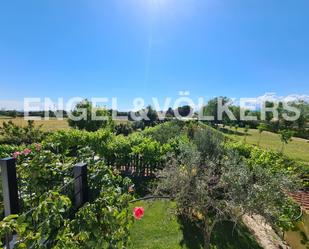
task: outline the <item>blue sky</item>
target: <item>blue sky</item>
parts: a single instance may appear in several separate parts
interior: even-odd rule
[[[20,101],[25,97],[49,97],[53,99],[60,97],[67,99],[75,96],[88,97],[118,97],[120,108],[125,109],[131,107],[133,97],[143,97],[148,101],[153,96],[163,98],[168,96],[174,98],[178,97],[179,91],[189,91],[192,98],[200,96],[207,98],[220,95],[232,97],[254,97],[262,95],[266,92],[274,92],[282,96],[290,94],[309,94],[309,1],[305,0],[132,0],[29,0],[25,1],[3,0],[0,4],[0,97],[2,105],[6,101]]]

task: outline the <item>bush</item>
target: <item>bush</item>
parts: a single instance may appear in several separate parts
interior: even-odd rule
[[[127,136],[133,132],[133,129],[131,123],[120,123],[115,126],[114,130],[116,134],[116,135],[120,135],[121,134]]]
[[[225,144],[226,149],[231,149],[235,151],[240,155],[245,158],[248,165],[253,168],[256,167],[263,167],[268,169],[274,172],[284,172],[292,176],[296,176],[296,179],[300,179],[300,185],[304,188],[308,188],[309,184],[309,172],[307,166],[299,162],[297,162],[285,156],[280,153],[270,150],[264,150],[258,147],[246,144],[242,142],[229,142]]]
[[[34,121],[29,120],[27,126],[23,127],[18,126],[11,121],[3,123],[3,127],[0,128],[0,135],[2,135],[1,141],[0,142],[4,144],[13,144],[17,145],[26,144],[31,144],[37,142],[41,142],[46,135],[41,129],[41,127],[35,127],[34,125]]]
[[[119,175],[115,174],[100,158],[94,158],[94,152],[86,148],[78,152],[78,157],[65,157],[47,150],[38,150],[25,154],[19,155],[17,163],[18,175],[32,183],[21,185],[26,187],[20,189],[23,202],[22,208],[27,210],[32,207],[30,212],[24,213],[20,215],[13,215],[5,218],[0,224],[0,236],[2,237],[7,233],[12,233],[16,234],[16,244],[14,248],[43,248],[64,248],[126,248],[132,216],[128,209],[131,197],[127,192],[128,187],[131,183],[129,179],[123,178]],[[64,182],[69,182],[72,178],[71,174],[65,175],[65,172],[71,171],[73,163],[78,161],[82,161],[88,163],[88,181],[90,192],[89,202],[87,203],[76,212],[72,207],[72,201],[74,194],[69,191],[63,191],[62,186]]]
[[[93,107],[92,103],[86,99],[82,101],[76,105],[75,109],[73,110],[71,114],[75,117],[82,117],[81,119],[79,120],[74,120],[70,118],[69,117],[68,122],[69,126],[82,130],[91,131],[96,131],[101,128],[105,128],[109,126],[113,128],[113,121],[111,120],[110,113],[105,109],[100,109]],[[93,117],[93,112],[97,117],[102,118],[102,117],[107,118],[104,120],[94,120]],[[85,117],[83,117],[83,109],[86,113]]]
[[[169,142],[167,141],[178,136],[182,133],[183,124],[182,126],[181,123],[176,121],[171,121],[152,127],[146,128],[143,132],[144,135],[152,138],[162,144]]]
[[[50,135],[43,141],[43,145],[51,149],[55,152],[60,153],[65,155],[69,154],[70,155],[76,155],[78,149],[85,147],[89,147],[97,153],[102,154],[100,155],[105,155],[107,147],[108,142],[113,138],[113,135],[109,129],[101,129],[95,132],[90,132],[78,130],[57,131]]]

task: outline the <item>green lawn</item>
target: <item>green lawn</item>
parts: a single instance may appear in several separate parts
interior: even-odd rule
[[[135,220],[131,232],[131,241],[129,249],[179,249],[183,248],[188,249],[198,249],[202,248],[202,236],[200,230],[190,223],[188,222],[180,221],[174,213],[175,204],[169,201],[147,201],[143,202],[135,203],[134,206],[143,206],[145,209],[145,216],[140,220]],[[246,229],[242,228],[235,229],[233,234],[233,224],[226,222],[217,226],[212,239],[212,243],[216,245],[218,249],[260,249],[250,233]]]
[[[288,156],[294,159],[302,161],[309,163],[309,140],[294,137],[292,141],[287,145],[285,146],[284,153]],[[261,136],[260,147],[267,149],[271,149],[275,151],[281,151],[282,142],[281,142],[278,134],[270,132],[264,131]],[[259,134],[258,130],[254,129],[250,129],[247,137],[247,141],[249,144],[253,144],[257,145],[259,140]],[[244,140],[245,138],[243,129],[239,128],[236,134],[234,129],[232,130],[233,134],[229,134],[227,135],[236,140]]]

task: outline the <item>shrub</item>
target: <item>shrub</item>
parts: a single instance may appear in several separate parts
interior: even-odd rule
[[[201,154],[201,157],[204,161],[208,158],[216,158],[223,155],[223,148],[224,136],[220,133],[216,131],[215,132],[210,128],[206,127],[195,132],[193,140]]]
[[[24,185],[32,190],[20,188],[23,202],[22,208],[32,207],[31,211],[20,215],[13,215],[6,218],[0,222],[0,237],[7,233],[12,233],[16,234],[16,248],[55,248],[126,248],[132,216],[128,208],[131,197],[127,192],[128,187],[131,183],[128,179],[116,174],[99,158],[94,158],[94,152],[86,148],[78,152],[78,156],[73,158],[57,155],[47,150],[32,151],[25,155],[19,155],[17,163],[18,174],[32,183]],[[72,170],[66,167],[77,161],[85,161],[88,165],[88,181],[90,192],[89,202],[82,207],[75,213],[72,207],[72,199],[74,194],[69,191],[63,191],[61,187],[62,183],[54,184],[60,177],[65,181],[72,180],[72,177],[68,175],[63,179],[63,172]]]
[[[71,114],[73,116],[79,118],[73,118],[77,120],[74,120],[71,118],[68,119],[68,122],[69,126],[82,130],[91,131],[96,131],[101,128],[105,128],[108,126],[112,127],[113,126],[113,122],[111,119],[110,114],[106,109],[98,108],[93,107],[92,103],[86,99],[77,104]],[[100,120],[95,120],[93,117],[93,114],[100,118]],[[85,117],[83,117],[83,111],[85,111],[86,112]],[[102,118],[106,118],[103,120],[101,120]]]
[[[169,142],[167,141],[169,140],[176,137],[180,135],[182,131],[182,126],[179,122],[175,121],[171,121],[152,127],[147,128],[143,131],[143,135],[148,136],[161,143],[162,144]]]
[[[145,125],[143,121],[134,121],[132,124],[133,131],[134,129],[135,131],[138,130],[143,130],[145,127]]]
[[[116,134],[116,135],[120,135],[121,134],[126,136],[132,133],[133,131],[133,129],[131,123],[119,123],[121,124],[117,124],[114,129]]]
[[[305,189],[309,186],[308,167],[299,162],[297,162],[275,151],[269,150],[263,150],[258,147],[246,144],[242,142],[229,142],[225,144],[226,149],[231,149],[238,152],[237,153],[245,158],[248,165],[253,168],[256,167],[263,167],[268,169],[274,172],[280,172],[284,171],[287,175],[288,174],[292,176],[297,176],[295,180],[300,178],[301,184]]]
[[[2,135],[2,137],[0,142],[6,144],[13,144],[17,145],[26,144],[31,144],[37,142],[41,142],[46,135],[41,129],[41,127],[35,127],[34,125],[34,121],[29,120],[27,126],[23,127],[21,127],[15,124],[11,121],[5,122],[3,123],[3,127],[0,128],[0,135]]]
[[[103,155],[105,154],[108,142],[112,139],[113,135],[109,129],[100,129],[99,131],[93,132],[82,131],[80,130],[57,131],[50,135],[43,141],[43,145],[51,149],[55,152],[67,155],[68,154],[72,155],[76,155],[78,149],[89,146],[93,150],[97,153]]]

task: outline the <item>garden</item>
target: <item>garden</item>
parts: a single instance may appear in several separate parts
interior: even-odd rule
[[[29,122],[24,128],[9,122],[2,127],[2,143],[0,147],[0,158],[13,157],[16,165],[16,176],[18,191],[18,212],[5,217],[3,211],[5,205],[1,202],[0,242],[2,247],[10,240],[12,248],[194,248],[263,248],[259,240],[254,236],[252,228],[245,224],[243,217],[259,216],[266,222],[284,243],[283,236],[284,232],[296,228],[295,223],[299,219],[300,207],[288,196],[292,191],[308,188],[306,166],[277,152],[263,149],[240,141],[236,141],[219,130],[199,121],[188,121],[172,120],[149,125],[145,127],[128,128],[125,124],[116,124],[109,120],[102,124],[92,124],[89,130],[87,124],[69,124],[75,128],[48,132],[43,131]],[[81,164],[87,165],[87,197],[81,206],[76,206],[76,200],[74,167]],[[308,239],[304,238],[303,244],[308,243]]]

